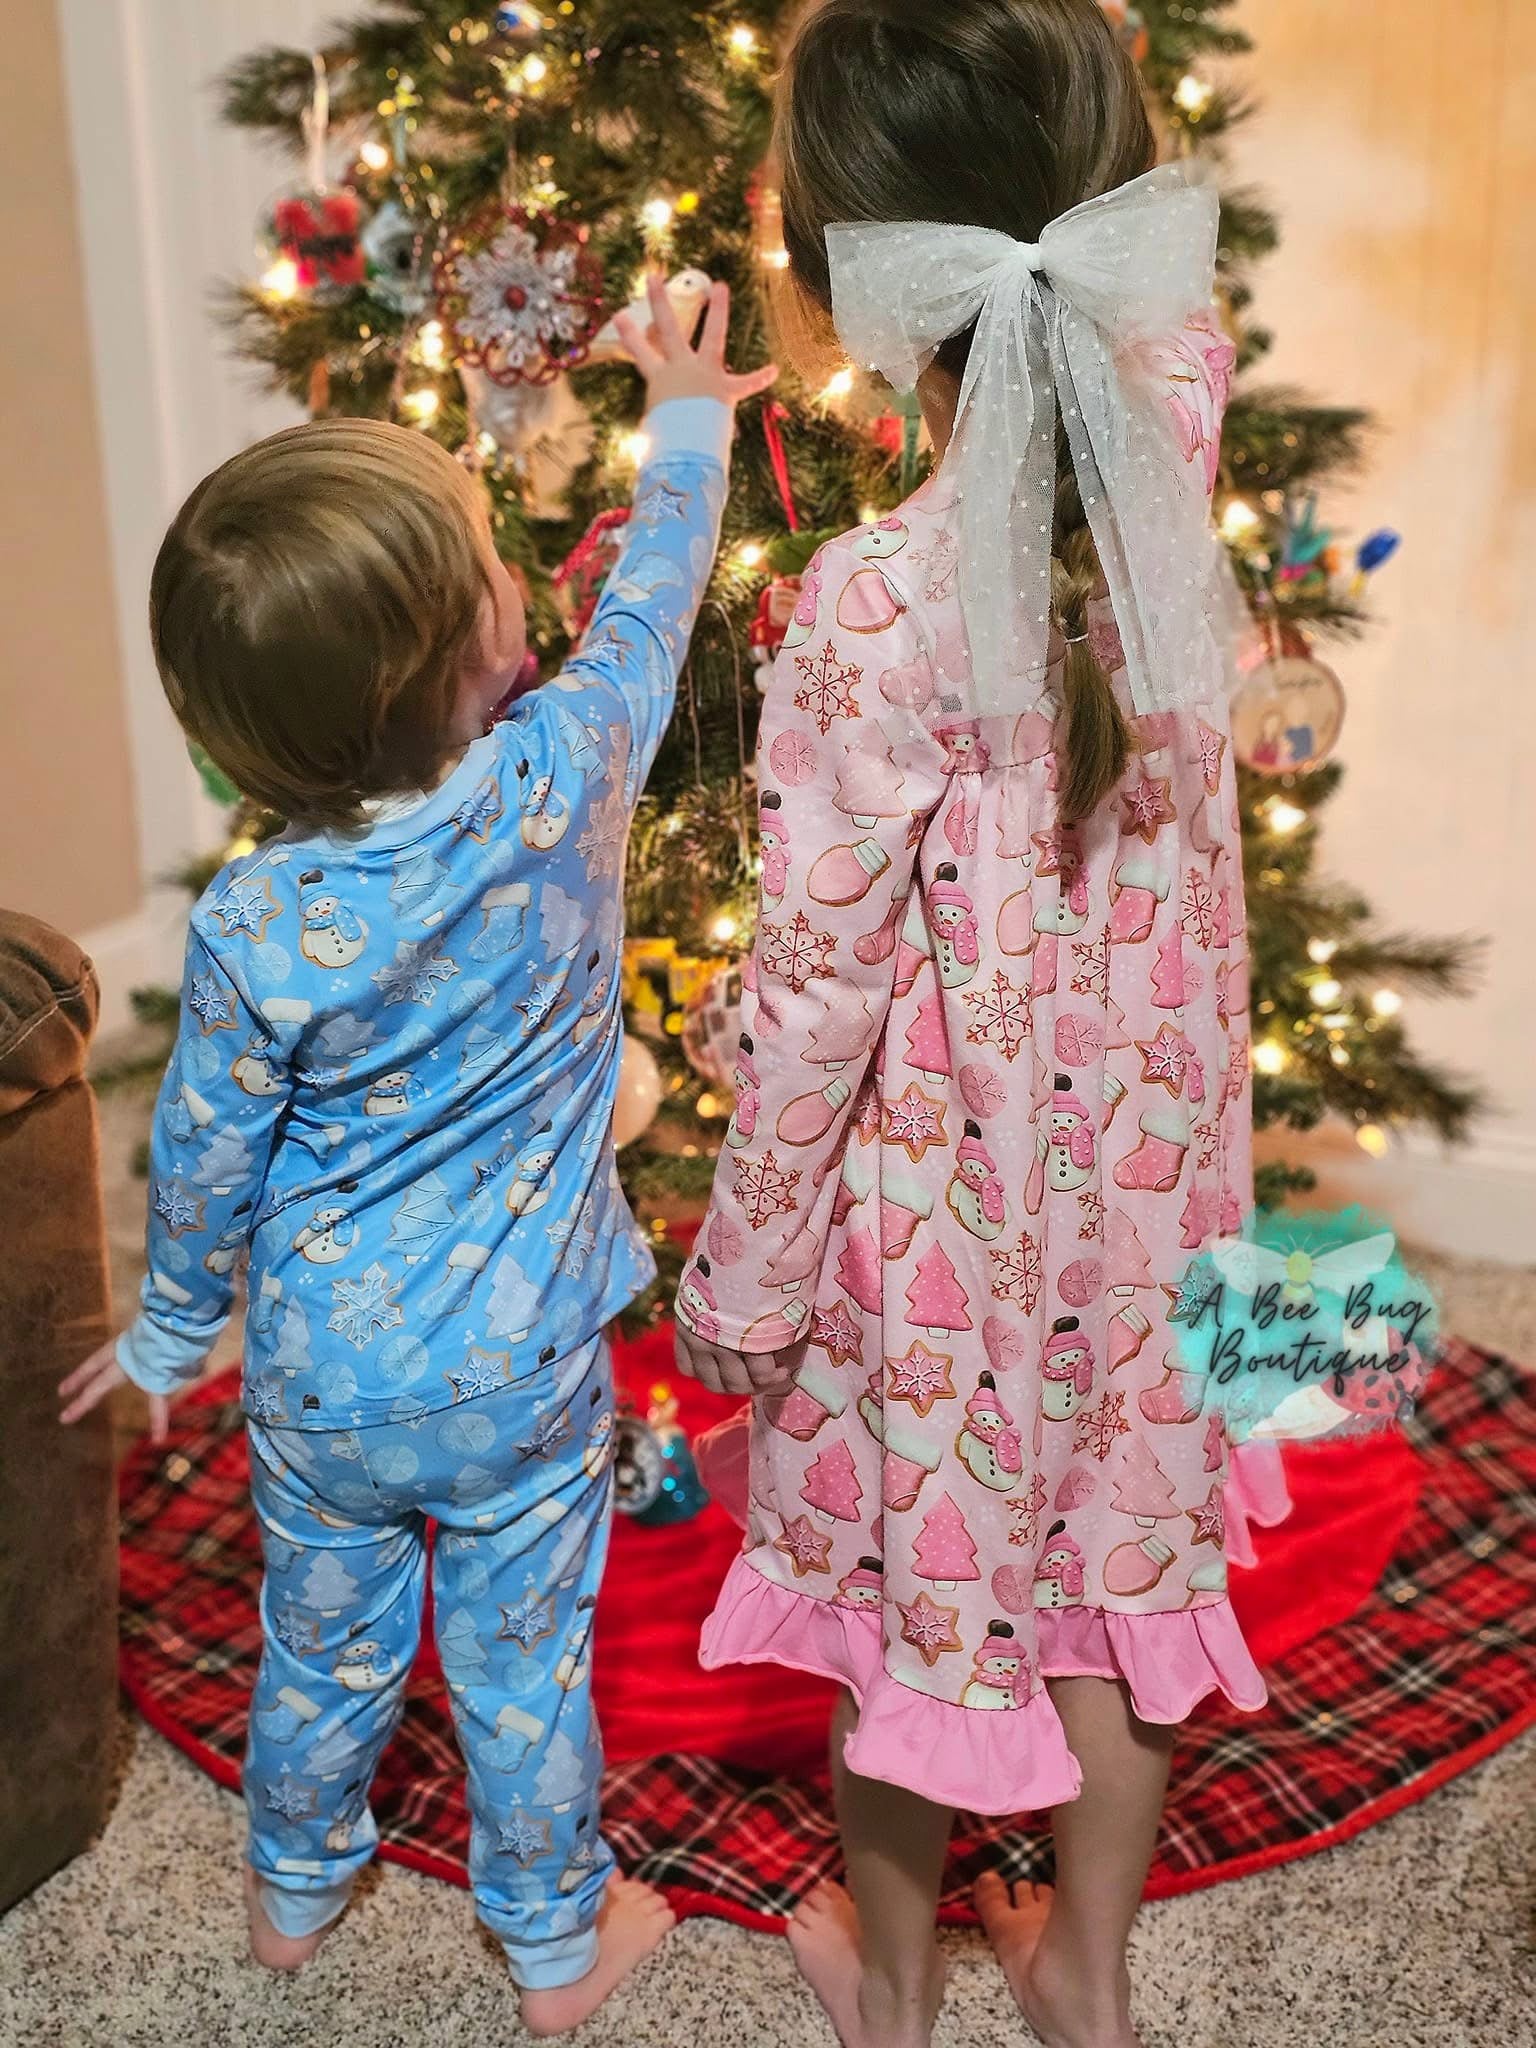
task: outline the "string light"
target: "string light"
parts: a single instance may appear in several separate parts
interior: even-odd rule
[[[1331,978],[1323,978],[1312,985],[1311,992],[1314,1002],[1321,1008],[1327,1009],[1336,1003],[1342,992],[1341,983]]]
[[[1193,119],[1199,119],[1209,106],[1214,90],[1211,84],[1192,73],[1187,73],[1179,80],[1173,95],[1176,104]]]
[[[1230,543],[1238,542],[1253,532],[1260,524],[1259,515],[1246,501],[1235,496],[1228,503],[1224,511],[1221,522],[1222,537]]]
[[[675,210],[679,215],[688,216],[696,212],[700,203],[700,195],[695,191],[689,190],[684,192],[678,196]]]
[[[878,507],[866,505],[860,509],[860,522],[865,525],[875,525],[882,516]]]
[[[1330,1049],[1330,1058],[1337,1067],[1347,1067],[1351,1062],[1351,1055],[1343,1045],[1333,1045]]]
[[[261,278],[262,289],[271,297],[281,300],[288,300],[294,297],[298,289],[299,278],[297,265],[289,258],[279,258]]]
[[[1382,1159],[1389,1151],[1389,1140],[1387,1134],[1379,1125],[1368,1123],[1360,1126],[1356,1133],[1356,1142],[1367,1155],[1375,1159]]]
[[[854,373],[851,367],[845,366],[834,373],[824,387],[821,395],[824,402],[830,402],[847,397],[851,393],[854,383]]]
[[[718,1117],[721,1113],[721,1105],[717,1097],[712,1092],[704,1091],[696,1098],[695,1108],[700,1118],[709,1119]]]
[[[1376,1015],[1382,1017],[1389,1017],[1397,1015],[1403,1007],[1403,998],[1394,990],[1384,987],[1375,991],[1371,999],[1371,1006]]]
[[[231,841],[225,851],[225,861],[243,858],[254,852],[258,843],[254,837],[248,833],[241,833]]]
[[[422,362],[426,367],[436,370],[444,367],[446,360],[444,331],[441,321],[434,319],[425,323],[420,330],[417,339],[417,351]]]
[[[391,161],[391,152],[387,146],[375,140],[369,140],[362,144],[359,151],[360,160],[370,170],[376,172],[384,170]]]
[[[651,443],[648,435],[639,430],[631,430],[620,435],[618,445],[620,454],[627,461],[638,467],[645,459],[649,452]]]
[[[761,261],[768,267],[782,270],[788,267],[790,260],[788,250],[781,247],[762,251]]]
[[[544,80],[547,75],[547,63],[535,53],[528,56],[524,61],[522,68],[524,79],[530,84],[536,85]]]
[[[748,569],[756,568],[764,561],[766,551],[761,543],[754,541],[749,541],[742,544],[736,551],[736,558],[739,564]]]
[[[1336,953],[1338,945],[1336,940],[1313,939],[1308,942],[1307,951],[1309,957],[1315,964],[1326,964]]]
[[[736,937],[739,927],[736,919],[728,914],[722,914],[715,919],[710,928],[710,936],[715,942],[723,944],[728,943]]]
[[[1287,1063],[1288,1057],[1287,1051],[1277,1040],[1261,1040],[1252,1047],[1252,1062],[1260,1072],[1271,1076],[1280,1073]]]
[[[1283,799],[1276,798],[1270,801],[1267,807],[1267,818],[1271,829],[1277,833],[1288,834],[1304,823],[1307,815],[1305,811]]]
[[[743,57],[749,56],[755,51],[757,44],[756,34],[751,27],[745,24],[737,24],[730,29],[728,36],[729,47],[736,56]]]
[[[640,212],[641,225],[649,232],[655,234],[663,233],[670,228],[674,214],[673,204],[667,199],[659,196],[646,202]]]
[[[440,405],[439,393],[429,388],[423,388],[407,394],[401,399],[401,409],[409,414],[421,425],[435,417]]]

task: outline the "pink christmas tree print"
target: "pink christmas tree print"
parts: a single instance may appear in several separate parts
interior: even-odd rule
[[[768,1262],[763,1275],[763,1285],[789,1292],[799,1287],[803,1281],[820,1270],[822,1247],[815,1233],[805,1228],[795,1233]]]
[[[944,1332],[969,1330],[972,1326],[968,1311],[968,1298],[951,1260],[941,1244],[936,1243],[918,1259],[915,1275],[905,1291],[910,1310],[905,1321],[934,1335]]]
[[[942,1004],[938,991],[934,989],[925,996],[911,1022],[906,1028],[907,1064],[932,1079],[950,1076],[951,1059],[948,1035]]]
[[[1174,1500],[1173,1489],[1146,1438],[1135,1435],[1127,1446],[1113,1482],[1113,1505],[1116,1510],[1131,1515],[1143,1526],[1151,1526],[1156,1520],[1176,1517],[1180,1512]]]
[[[857,1521],[863,1491],[855,1469],[852,1452],[846,1440],[840,1438],[816,1457],[806,1472],[800,1496],[823,1518],[847,1521]]]
[[[872,826],[877,819],[902,816],[907,807],[898,800],[903,778],[887,744],[877,749],[855,745],[846,749],[836,775],[834,806],[862,826]]]
[[[975,1580],[981,1576],[975,1562],[976,1545],[970,1534],[959,1506],[946,1492],[924,1516],[922,1527],[914,1543],[914,1573],[941,1587],[951,1587],[963,1580]]]
[[[1119,1208],[1109,1208],[1103,1219],[1103,1240],[1108,1284],[1111,1292],[1124,1292],[1153,1285],[1151,1264],[1145,1247],[1131,1219]]]
[[[1151,977],[1154,1004],[1161,1008],[1178,1008],[1183,1006],[1192,990],[1186,973],[1183,951],[1183,935],[1180,924],[1171,925],[1158,949]]]
[[[868,1054],[874,1033],[874,1023],[862,994],[847,983],[833,983],[825,993],[826,1009],[811,1027],[806,1047],[799,1055],[803,1061],[837,1072],[854,1062],[863,1062]]]
[[[857,1305],[871,1314],[879,1314],[882,1307],[881,1276],[881,1255],[869,1229],[864,1227],[849,1234],[842,1249],[836,1270],[837,1282]]]
[[[1221,1469],[1226,1456],[1226,1440],[1224,1419],[1219,1411],[1213,1411],[1208,1419],[1203,1441],[1204,1467],[1205,1472],[1215,1472]]]

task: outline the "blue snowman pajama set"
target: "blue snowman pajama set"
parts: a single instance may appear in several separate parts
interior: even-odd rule
[[[603,1329],[655,1272],[617,1182],[610,1128],[619,1067],[623,871],[631,814],[674,704],[677,676],[715,553],[731,425],[727,406],[679,399],[656,407],[624,545],[581,646],[554,680],[526,696],[414,807],[388,803],[358,832],[287,833],[221,872],[192,913],[178,1042],[161,1092],[152,1146],[149,1263],[140,1316],[118,1347],[124,1370],[147,1391],[171,1392],[194,1381],[230,1308],[236,1267],[249,1247],[243,1398],[264,1556],[263,1633],[244,1777],[252,1861],[273,1924],[296,1936],[330,1923],[376,1844],[368,1787],[398,1716],[421,1625],[429,1516],[437,1521],[433,1617],[468,1777],[474,1898],[524,1987],[574,1982],[596,1959],[595,1919],[612,1860],[598,1828],[602,1753],[589,1698],[589,1638],[611,1507],[612,1383]]]

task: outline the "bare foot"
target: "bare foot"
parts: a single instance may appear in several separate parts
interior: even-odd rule
[[[1021,1881],[1011,1888],[991,1871],[983,1873],[973,1888],[974,1905],[1019,2008],[1046,2048],[1143,2048],[1129,2018],[1129,1979],[1122,1968],[1118,1982],[1097,1999],[1085,1987],[1082,1973],[1044,1941],[1055,1896],[1051,1888]]]
[[[863,1971],[856,1909],[848,1892],[840,1886],[823,1881],[800,1903],[790,1920],[788,1938],[797,1966],[829,2017],[844,2048],[927,2048],[943,1993],[943,1970],[935,1947],[931,1975],[920,2004],[898,2000],[889,1988],[872,1983]]]
[[[247,1864],[242,1868],[243,1886],[248,1917],[250,1949],[253,1959],[267,1969],[280,1972],[292,1972],[300,1969],[312,1958],[334,1926],[334,1921],[314,1933],[301,1937],[286,1937],[274,1927],[261,1903],[256,1872]]]
[[[599,1944],[597,1960],[583,1977],[568,1985],[547,1989],[519,1991],[523,2024],[537,2038],[562,2034],[579,2026],[600,2006],[645,1956],[656,1948],[675,1924],[675,1915],[662,1894],[648,1885],[616,1876],[610,1879],[597,1924]]]

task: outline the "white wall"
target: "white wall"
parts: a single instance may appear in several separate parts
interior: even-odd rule
[[[178,979],[187,897],[165,879],[191,854],[220,846],[222,816],[203,796],[154,672],[144,619],[153,554],[169,517],[198,478],[237,447],[298,417],[290,406],[257,394],[250,371],[230,361],[223,336],[209,316],[213,281],[252,273],[259,211],[290,174],[285,158],[219,123],[212,81],[225,62],[263,40],[306,46],[336,10],[324,0],[58,0],[70,110],[80,228],[105,471],[110,537],[139,827],[141,898],[137,908],[108,928],[80,935],[103,977],[105,1030],[125,1022],[130,986]]]
[[[1395,0],[1391,7],[1338,5],[1336,0],[1242,0],[1238,18],[1258,45],[1243,74],[1265,104],[1238,144],[1238,173],[1267,191],[1283,220],[1283,247],[1258,273],[1258,316],[1277,333],[1269,374],[1375,412],[1381,429],[1356,487],[1328,491],[1325,512],[1355,535],[1385,523],[1405,533],[1403,551],[1372,585],[1379,624],[1367,640],[1337,654],[1350,705],[1341,748],[1347,777],[1327,816],[1324,861],[1360,889],[1392,928],[1488,934],[1491,942],[1477,993],[1463,1003],[1411,998],[1404,1016],[1424,1051],[1477,1077],[1497,1106],[1465,1151],[1402,1145],[1374,1167],[1349,1143],[1322,1147],[1331,1191],[1377,1202],[1418,1238],[1473,1255],[1536,1261],[1536,918],[1531,909],[1536,846],[1536,383],[1529,366],[1536,335],[1536,8],[1527,0]]]

